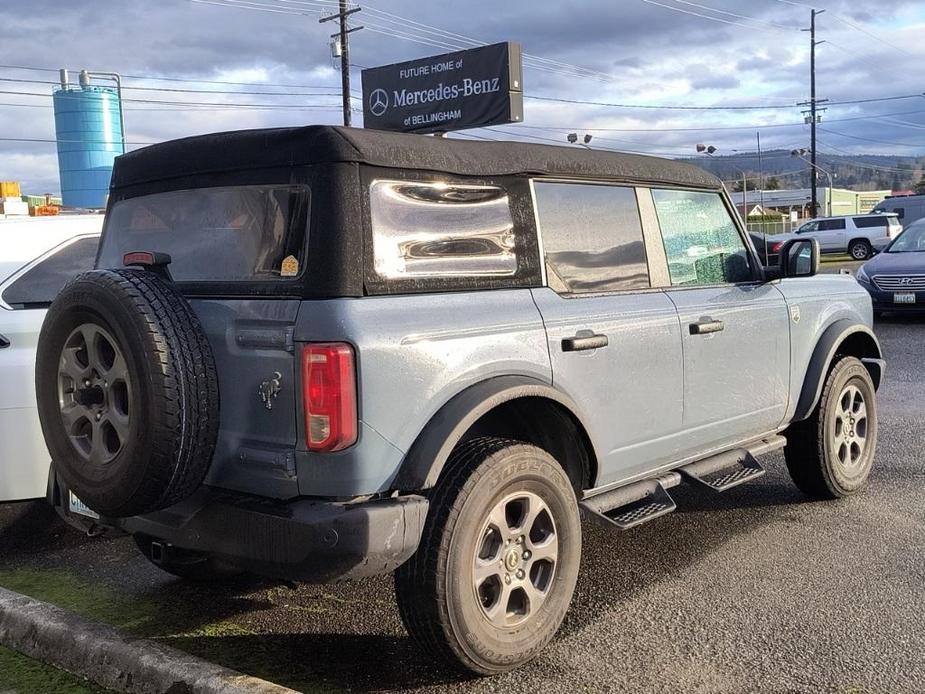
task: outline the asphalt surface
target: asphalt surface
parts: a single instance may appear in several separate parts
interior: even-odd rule
[[[790,483],[781,454],[766,457],[767,476],[721,495],[684,486],[673,491],[679,511],[623,534],[586,526],[581,577],[571,610],[558,637],[536,661],[519,671],[492,679],[469,680],[436,671],[405,636],[394,605],[390,577],[349,584],[290,587],[256,581],[228,586],[201,586],[176,581],[145,562],[128,538],[90,540],[66,528],[39,503],[0,506],[0,584],[59,602],[251,674],[305,691],[352,690],[486,692],[748,692],[917,693],[925,691],[925,443],[925,318],[888,319],[875,326],[888,360],[887,379],[879,395],[880,435],[876,465],[866,492],[836,502],[811,502]]]

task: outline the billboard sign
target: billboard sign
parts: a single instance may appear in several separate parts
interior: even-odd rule
[[[426,58],[362,70],[362,78],[365,128],[421,133],[441,132],[523,121],[522,66],[520,44],[513,42],[505,42]]]

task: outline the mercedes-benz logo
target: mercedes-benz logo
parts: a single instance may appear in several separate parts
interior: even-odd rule
[[[387,92],[381,88],[377,88],[370,94],[369,101],[369,109],[372,114],[377,117],[382,116],[388,108],[389,103]]]

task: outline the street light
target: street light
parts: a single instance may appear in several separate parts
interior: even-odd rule
[[[747,179],[745,171],[734,166],[731,166],[742,175],[743,190],[742,188],[743,198],[744,219],[747,229],[748,217],[747,188]],[[712,157],[717,150],[715,146],[698,143],[696,146],[696,151],[698,152]]]
[[[804,156],[812,151],[805,148],[791,150],[791,156],[800,159],[814,169],[826,175],[829,184],[828,203],[827,201],[828,212],[827,216],[832,217],[833,180],[833,174],[817,165],[814,164]],[[813,210],[813,214],[816,215],[816,210]]]
[[[592,139],[592,135],[585,133],[582,138],[582,142],[579,142],[579,137],[577,133],[574,132],[567,135],[567,141],[572,144],[578,144],[588,149],[592,148],[588,145]]]

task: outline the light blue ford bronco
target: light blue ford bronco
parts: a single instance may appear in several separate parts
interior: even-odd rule
[[[517,143],[486,143],[318,126],[225,133],[162,143],[117,158],[97,268],[72,280],[49,309],[38,347],[37,392],[44,433],[54,460],[48,496],[66,519],[90,532],[128,531],[151,562],[178,576],[206,580],[246,571],[296,581],[328,581],[394,572],[399,611],[409,632],[430,654],[480,675],[506,671],[530,660],[554,637],[570,603],[581,563],[581,516],[621,532],[675,510],[670,489],[686,481],[721,492],[762,475],[761,455],[782,448],[795,485],[814,498],[835,498],[858,492],[869,478],[877,437],[876,392],[884,371],[868,294],[848,275],[816,275],[820,248],[812,239],[792,239],[781,250],[781,267],[763,268],[720,181],[694,166],[650,157]]]

